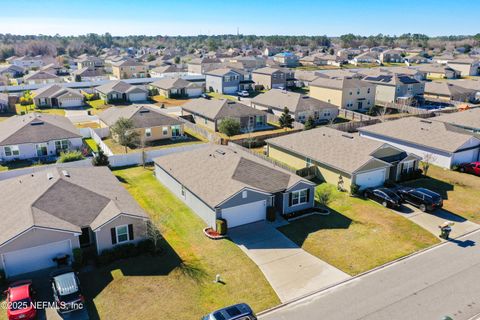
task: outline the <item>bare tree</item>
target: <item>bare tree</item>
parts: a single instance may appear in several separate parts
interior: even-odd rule
[[[160,248],[160,242],[162,241],[163,237],[158,229],[152,221],[147,221],[146,226],[146,234],[148,239],[153,242],[154,248],[154,252],[157,252]]]
[[[423,157],[422,166],[423,172],[426,177],[428,172],[430,166],[437,158],[436,156],[430,153],[425,153]]]
[[[386,120],[386,116],[390,114],[390,113],[386,107],[383,107],[378,110],[380,111],[377,111],[377,116],[380,120],[381,122],[385,122]]]

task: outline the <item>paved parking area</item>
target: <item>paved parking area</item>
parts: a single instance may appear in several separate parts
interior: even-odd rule
[[[230,237],[259,267],[279,297],[282,303],[349,278],[349,275],[308,253],[294,243],[280,232],[273,226],[267,222],[259,222],[231,229],[228,233]]]
[[[477,224],[442,209],[438,209],[433,212],[423,212],[413,206],[405,203],[400,210],[395,210],[395,212],[411,220],[412,221],[438,237],[440,234],[440,230],[438,226],[442,224],[446,221],[450,221],[455,223],[452,227],[452,231],[449,237],[455,238],[472,231],[480,228],[480,225]]]
[[[53,302],[53,297],[52,290],[50,282],[50,273],[53,269],[49,269],[22,275],[13,278],[9,280],[11,282],[19,280],[32,280],[34,288],[36,292],[36,297],[35,297],[38,302]],[[76,311],[63,315],[58,314],[56,310],[52,308],[48,308],[44,310],[38,310],[37,320],[88,320],[89,318],[86,306],[83,310]]]

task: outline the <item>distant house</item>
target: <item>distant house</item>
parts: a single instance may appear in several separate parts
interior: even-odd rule
[[[424,159],[428,157],[431,163],[444,168],[450,168],[456,164],[478,160],[480,144],[480,139],[476,137],[470,132],[448,124],[428,119],[423,119],[415,117],[409,117],[386,122],[364,127],[358,129],[362,137],[384,142],[414,154]]]
[[[267,210],[273,210],[281,214],[286,214],[314,207],[314,183],[300,177],[268,162],[239,149],[223,146],[210,145],[190,151],[174,153],[154,159],[155,167],[155,177],[183,202],[187,205],[204,221],[206,225],[216,230],[217,226],[216,220],[221,218],[225,220],[229,229],[238,226],[267,219]]]
[[[188,81],[181,78],[164,78],[153,82],[150,84],[150,88],[158,90],[158,94],[165,97],[170,98],[195,97],[200,96],[203,92],[203,85],[199,83],[195,82]]]
[[[263,51],[263,55],[268,57],[269,56],[273,56],[280,52],[281,50],[279,48],[275,47],[266,47]]]
[[[43,66],[44,64],[44,60],[43,62],[42,56],[38,55],[33,57],[29,56],[17,57],[12,57],[12,59],[9,59],[8,62],[13,65],[27,69],[32,69],[37,68],[37,69]]]
[[[391,49],[391,50],[382,51],[379,55],[379,60],[383,63],[400,63],[404,62],[404,58],[402,55],[402,51],[398,50]]]
[[[8,66],[0,68],[0,76],[5,76],[11,78],[16,78],[21,77],[23,76],[25,72],[25,68],[14,65],[8,65]]]
[[[43,71],[40,70],[29,74],[24,76],[24,81],[25,83],[30,85],[41,84],[46,84],[59,83],[63,82],[62,78],[50,73]]]
[[[69,74],[68,69],[63,66],[64,65],[60,65],[57,63],[51,63],[41,67],[40,70],[43,71],[60,76],[68,75]]]
[[[8,94],[0,93],[0,113],[8,112],[11,111],[10,103],[9,102],[9,98]]]
[[[101,96],[99,97],[107,103],[117,102],[115,101],[127,102],[146,101],[148,94],[148,90],[138,86],[134,86],[123,81],[112,81],[108,83],[97,87],[96,86],[95,91]]]
[[[179,137],[183,135],[183,122],[172,117],[162,112],[156,107],[145,105],[146,106],[132,105],[131,106],[113,107],[107,109],[99,115],[102,127],[111,127],[121,118],[130,119],[133,123],[136,132],[138,132],[141,140],[147,143],[160,140],[175,138]]]
[[[47,86],[43,87],[32,92],[34,105],[38,107],[55,107],[64,108],[75,107],[79,107],[84,105],[84,95],[77,90],[63,87],[57,84]]]
[[[425,84],[407,75],[397,74],[384,73],[374,76],[368,76],[362,79],[375,85],[375,91],[376,89],[375,98],[376,102],[392,102],[399,103],[404,102],[408,103],[413,100],[422,100],[424,92]]]
[[[72,262],[73,250],[77,248],[84,252],[92,250],[99,254],[103,251],[124,244],[133,244],[147,238],[146,224],[149,219],[147,215],[107,167],[87,167],[81,168],[69,167],[59,168],[53,167],[30,174],[20,176],[0,181],[0,189],[2,193],[0,200],[0,258],[3,262],[2,267],[8,278],[39,270],[57,267],[56,257],[67,256]]]
[[[316,73],[312,71],[296,70],[294,74],[294,77],[296,81],[296,86],[299,87],[307,87],[311,84],[310,83],[317,79],[320,76],[316,74]]]
[[[77,61],[77,69],[79,69],[88,68],[92,70],[104,68],[104,61],[100,58],[94,56],[84,55],[78,58]]]
[[[251,79],[249,74],[243,71],[237,69],[224,68],[220,69],[216,69],[205,73],[206,77],[206,90],[211,92],[215,92],[225,94],[233,94],[240,90],[252,90],[253,81]]]
[[[266,67],[257,69],[252,72],[252,79],[255,83],[255,86],[263,88],[268,90],[275,88],[281,88],[285,89],[289,87],[295,86],[295,80],[294,71],[289,69],[283,68],[279,68]]]
[[[0,161],[10,161],[18,159],[33,159],[53,157],[58,156],[61,152],[71,150],[77,150],[83,145],[82,136],[77,128],[72,124],[68,118],[61,116],[33,113],[25,115],[11,117],[0,123]]]
[[[446,64],[452,68],[459,71],[462,77],[465,76],[475,76],[480,75],[480,59],[476,58],[460,58],[458,59],[451,60]]]
[[[421,55],[415,54],[417,55],[413,55],[407,56],[404,58],[405,62],[409,63],[410,64],[421,64],[428,63],[429,61],[429,59]]]
[[[205,57],[201,58],[196,58],[189,61],[187,65],[188,71],[190,73],[201,74],[205,74],[205,72],[215,69],[216,69],[220,68],[221,64],[221,62],[218,58],[214,58]]]
[[[309,95],[313,98],[330,103],[342,109],[355,110],[365,110],[375,105],[375,85],[366,81],[351,78],[331,79],[321,77],[310,83],[310,91]]]
[[[338,117],[338,107],[332,104],[298,93],[275,89],[273,89],[258,95],[251,100],[252,107],[259,110],[264,110],[279,116],[283,113],[285,107],[287,107],[295,120],[304,123],[310,116],[317,122],[327,122]]]
[[[425,73],[427,78],[432,79],[455,79],[460,77],[461,76],[461,72],[450,67],[445,65],[439,64],[430,64],[420,67],[418,70]]]
[[[141,63],[134,60],[129,59],[127,60],[123,60],[112,64],[112,70],[113,76],[117,79],[143,78],[146,78],[148,74],[148,67]]]
[[[278,63],[282,67],[294,67],[298,66],[299,62],[298,58],[294,53],[290,52],[283,52],[274,55],[274,61]]]
[[[220,122],[227,118],[232,118],[238,120],[240,123],[242,131],[255,131],[267,129],[271,127],[267,124],[266,113],[263,111],[257,110],[241,103],[224,99],[194,99],[182,105],[182,115],[191,115],[193,118],[196,124],[206,127],[217,132]]]
[[[187,73],[186,70],[181,69],[173,65],[165,65],[167,66],[162,66],[156,67],[150,70],[150,74],[152,78],[169,77],[180,77],[188,74]]]
[[[455,101],[470,102],[474,102],[476,99],[477,90],[467,88],[451,83],[442,81],[440,82],[426,82],[425,85],[425,94],[424,94],[427,99],[430,98],[438,99],[448,101],[454,100]]]
[[[365,63],[371,64],[378,63],[379,63],[379,55],[377,52],[373,51],[367,51],[353,58],[353,60],[354,64]]]
[[[446,113],[436,117],[429,119],[432,120],[446,123],[474,133],[480,133],[480,108],[476,108],[458,112],[450,113]]]
[[[301,169],[309,167],[314,167],[315,176],[321,180],[348,190],[352,184],[358,185],[361,189],[380,186],[388,179],[395,181],[401,180],[407,174],[417,169],[420,157],[408,154],[403,150],[386,143],[375,141],[361,137],[356,134],[350,134],[327,127],[322,127],[316,129],[300,132],[266,140],[268,156],[276,160],[283,162],[296,169]]]
[[[83,82],[93,82],[109,80],[109,76],[105,73],[103,69],[94,69],[87,67],[83,67],[85,68],[78,69],[72,72],[72,81]]]

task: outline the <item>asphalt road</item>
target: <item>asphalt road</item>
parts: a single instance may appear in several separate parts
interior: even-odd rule
[[[299,319],[306,320],[310,319],[347,320],[363,319],[374,320],[403,320],[407,319],[440,320],[447,316],[455,320],[467,320],[480,314],[480,233],[478,231],[457,240],[452,240],[445,244],[343,284],[313,296],[301,300],[261,316],[261,320],[290,320]]]

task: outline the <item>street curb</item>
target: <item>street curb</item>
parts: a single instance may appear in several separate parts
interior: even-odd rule
[[[428,247],[391,261],[379,266],[372,269],[333,284],[322,288],[312,292],[298,297],[257,313],[258,316],[268,315],[270,313],[279,309],[281,309],[289,305],[320,293],[349,282],[372,273],[376,272],[402,261],[427,252],[435,249],[441,246],[451,243],[450,241],[441,241],[441,242],[432,246]],[[469,235],[480,231],[480,225],[479,227],[455,238],[449,238],[452,240],[456,240],[465,237]]]

